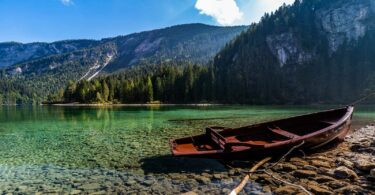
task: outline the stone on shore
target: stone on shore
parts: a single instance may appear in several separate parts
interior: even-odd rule
[[[290,195],[297,194],[298,188],[292,186],[286,185],[288,186],[283,186],[276,189],[274,192],[276,195],[280,194],[281,195]]]
[[[318,174],[314,171],[308,170],[297,170],[293,172],[293,176],[301,178],[305,178],[314,177]]]
[[[334,176],[338,179],[350,179],[354,180],[355,178],[355,180],[359,178],[357,174],[352,170],[344,166],[341,166],[337,168],[334,171]]]
[[[375,177],[375,168],[373,168],[372,170],[371,168],[370,175],[373,177]]]
[[[336,159],[336,164],[345,166],[349,168],[352,168],[354,165],[354,163],[341,157],[340,157]]]
[[[311,192],[317,195],[329,195],[334,193],[329,190],[321,187],[317,185],[309,185],[309,187],[308,187]]]
[[[370,170],[375,168],[375,162],[371,162],[374,160],[372,157],[363,155],[358,155],[355,163],[355,167],[362,171],[369,172],[370,172]]]
[[[333,189],[335,189],[342,188],[342,187],[350,185],[349,183],[343,181],[335,180],[333,181],[327,182],[326,184]]]
[[[348,185],[346,186],[338,189],[335,191],[341,194],[358,194],[361,190],[362,192],[362,188],[358,186],[352,185]]]
[[[312,160],[311,163],[313,166],[320,167],[331,168],[331,166],[329,162],[320,160]]]
[[[333,178],[328,176],[322,175],[321,176],[317,176],[315,179],[315,181],[317,181],[319,183],[324,183],[334,181],[335,181],[337,180]]]
[[[294,157],[290,159],[290,162],[295,165],[300,166],[306,165],[310,164],[306,161],[298,157]]]
[[[273,170],[278,171],[287,171],[285,172],[293,171],[298,169],[298,167],[292,164],[281,163],[281,164],[276,165],[273,169]]]

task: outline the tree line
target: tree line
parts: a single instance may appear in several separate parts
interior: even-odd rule
[[[77,82],[70,81],[65,89],[61,90],[57,93],[52,95],[48,98],[50,102],[68,102],[91,103],[150,103],[154,102],[175,103],[213,102],[214,98],[214,75],[212,66],[204,66],[187,62],[183,64],[166,63],[157,65],[141,66],[135,67],[120,73],[117,73],[112,75],[99,77],[90,81],[84,80]]]

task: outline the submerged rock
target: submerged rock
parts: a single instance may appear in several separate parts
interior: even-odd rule
[[[211,182],[210,178],[203,176],[197,176],[196,179],[199,183],[208,184]]]
[[[81,194],[83,192],[80,190],[72,190],[69,194],[73,195],[77,194]]]
[[[190,192],[183,193],[180,195],[199,195],[193,191],[188,191]]]
[[[225,175],[217,173],[215,174],[213,174],[213,178],[216,179],[220,180],[221,179],[225,177]]]
[[[102,186],[98,183],[88,183],[90,184],[85,184],[81,186],[80,185],[80,189],[82,189],[86,191],[90,191],[103,189],[102,188]]]

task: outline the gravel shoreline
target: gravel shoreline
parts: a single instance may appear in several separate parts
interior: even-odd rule
[[[287,159],[270,170],[276,178],[281,178],[295,184],[302,186],[314,194],[375,194],[375,125],[369,125],[355,131],[346,137],[344,142],[332,148],[310,155],[304,157],[301,155],[292,157]],[[297,194],[304,192],[300,189],[289,185],[285,185],[273,179],[269,176],[264,174],[256,174],[252,176],[252,180],[263,186],[263,192],[277,194]]]

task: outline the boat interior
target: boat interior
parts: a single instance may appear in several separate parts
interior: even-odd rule
[[[318,113],[294,117],[286,119],[238,128],[210,127],[206,128],[206,134],[198,136],[183,138],[184,139],[175,140],[174,147],[176,151],[193,152],[200,152],[216,150],[240,150],[252,147],[264,147],[266,145],[298,138],[321,130],[339,122],[342,117],[347,113],[347,108]]]

